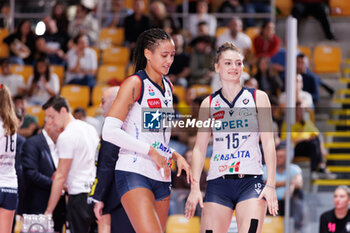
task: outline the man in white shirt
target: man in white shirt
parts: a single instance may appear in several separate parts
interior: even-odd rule
[[[2,71],[2,72],[0,75],[0,83],[5,85],[10,89],[11,95],[12,97],[17,95],[19,94],[23,94],[25,90],[26,86],[24,80],[24,78],[20,75],[11,73],[9,62],[6,58],[2,63],[1,67]]]
[[[88,233],[91,229],[92,224],[94,223],[93,204],[88,202],[88,194],[91,190],[91,186],[94,180],[96,170],[94,162],[99,139],[96,131],[92,126],[85,122],[79,120],[75,120],[70,112],[68,103],[66,99],[60,96],[56,96],[50,98],[43,106],[46,116],[48,122],[53,122],[54,126],[62,130],[57,140],[57,148],[59,159],[58,166],[54,178],[47,208],[44,214],[51,214],[59,199],[65,183],[66,184],[68,193],[67,220],[68,219],[71,233]]]
[[[237,47],[242,50],[243,54],[247,55],[248,52],[252,45],[252,43],[250,37],[246,35],[246,34],[242,32],[242,20],[237,17],[233,17],[229,22],[228,26],[229,30],[228,31],[217,38],[217,44],[216,42],[217,47],[222,45],[223,43],[228,42],[232,43]]]

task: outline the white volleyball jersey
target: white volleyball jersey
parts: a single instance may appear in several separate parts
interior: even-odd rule
[[[172,153],[168,145],[170,139],[171,129],[170,127],[164,127],[162,120],[164,119],[174,112],[172,98],[172,87],[169,81],[164,76],[162,80],[164,87],[164,92],[161,87],[150,79],[144,70],[142,70],[135,73],[140,79],[142,83],[139,97],[130,110],[122,126],[122,130],[134,137],[153,146],[160,154],[168,159],[168,164],[171,165],[171,160],[170,160]],[[134,151],[120,147],[119,158],[116,165],[116,170],[120,170],[132,172],[140,174],[152,179],[160,181],[169,181],[171,180],[161,176],[161,172],[157,168],[156,164],[148,154],[140,154]]]
[[[255,99],[255,89],[248,89],[243,87],[231,104],[222,94],[221,89],[210,95],[210,114],[212,118],[221,122],[221,126],[213,129],[213,153],[211,157],[210,165],[207,180],[211,180],[226,174],[262,174],[262,157],[259,145],[259,128],[257,116],[257,111]]]
[[[17,188],[17,178],[15,168],[15,163],[16,145],[17,135],[16,133],[12,135],[7,135],[5,129],[4,129],[2,120],[0,118],[0,187],[15,188]]]

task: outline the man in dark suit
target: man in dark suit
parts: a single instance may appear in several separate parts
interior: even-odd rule
[[[100,144],[100,149],[98,155],[96,178],[90,195],[96,203],[94,210],[96,216],[99,221],[98,232],[109,233],[133,233],[135,232],[122,205],[117,193],[114,174],[115,174],[115,165],[118,158],[119,148],[113,144],[101,139]],[[115,98],[116,98],[119,87],[110,87],[103,94],[100,106],[104,113],[104,117],[106,117],[109,110]]]
[[[50,195],[52,182],[58,161],[58,157],[55,146],[56,141],[60,132],[52,123],[50,124],[46,123],[43,130],[40,134],[30,137],[25,143],[23,147],[22,156],[21,154],[24,180],[26,189],[25,191],[23,207],[23,213],[30,214],[42,214],[45,212]],[[56,232],[61,232],[65,219],[65,200],[63,195],[61,198],[53,214],[54,226]]]

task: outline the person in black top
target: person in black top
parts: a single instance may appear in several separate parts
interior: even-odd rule
[[[337,187],[334,192],[334,209],[324,212],[320,217],[320,222],[319,233],[345,233],[350,232],[350,213],[349,209],[350,195],[350,190],[347,186],[343,185]]]

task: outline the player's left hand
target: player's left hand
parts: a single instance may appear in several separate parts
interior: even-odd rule
[[[275,188],[273,186],[265,185],[265,186],[260,195],[259,198],[260,199],[264,198],[266,200],[268,208],[270,214],[274,216],[278,215],[278,203],[277,199],[276,192]]]

